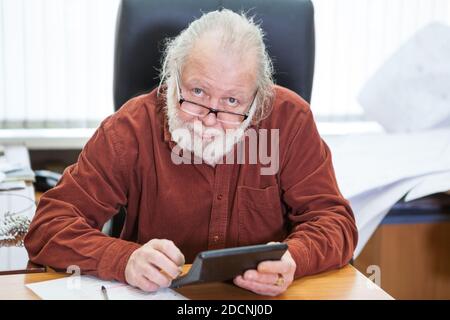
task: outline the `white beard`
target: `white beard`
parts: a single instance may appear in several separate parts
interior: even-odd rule
[[[185,122],[180,119],[179,114],[180,110],[178,100],[178,92],[176,82],[171,76],[166,81],[167,87],[166,108],[169,130],[172,136],[173,141],[185,152],[189,152],[193,153],[195,157],[201,159],[211,166],[221,163],[224,156],[228,154],[243,137],[247,128],[250,124],[256,108],[252,107],[249,116],[240,126],[235,129],[223,131],[218,129],[205,127],[198,119],[191,122]],[[202,137],[207,136],[207,138]]]

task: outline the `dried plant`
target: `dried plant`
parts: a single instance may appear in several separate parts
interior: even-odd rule
[[[4,213],[4,220],[0,222],[0,246],[15,246],[19,247],[24,245],[23,242],[25,236],[28,230],[31,221],[27,216],[23,215],[19,215],[8,212]]]

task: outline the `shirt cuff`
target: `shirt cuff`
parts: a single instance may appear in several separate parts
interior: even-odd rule
[[[133,252],[142,246],[138,244],[133,242],[126,241],[121,239],[116,239],[106,250],[101,259],[99,263],[98,270],[98,275],[101,279],[108,280],[116,280],[126,284],[125,275],[125,269],[128,262],[129,257]]]

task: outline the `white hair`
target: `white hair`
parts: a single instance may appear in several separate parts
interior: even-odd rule
[[[223,9],[203,14],[200,18],[194,21],[176,37],[166,41],[164,51],[160,73],[160,83],[158,91],[159,93],[163,84],[173,83],[173,80],[179,75],[195,43],[195,41],[208,32],[217,32],[220,36],[220,42],[222,46],[237,53],[245,53],[250,52],[256,55],[257,76],[256,79],[257,95],[255,101],[256,109],[252,110],[253,120],[256,123],[263,119],[269,114],[271,107],[274,93],[273,88],[274,83],[273,78],[273,67],[272,62],[267,52],[264,42],[264,33],[259,25],[255,23],[253,17],[247,17],[245,13],[239,14],[227,9]],[[168,92],[167,95],[175,95],[175,92]],[[175,90],[175,86],[171,86],[172,90]]]

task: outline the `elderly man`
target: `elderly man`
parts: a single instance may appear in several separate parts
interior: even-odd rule
[[[117,112],[103,121],[80,155],[77,163],[67,168],[59,184],[42,196],[34,219],[25,240],[30,259],[34,262],[64,269],[71,265],[78,265],[83,273],[126,282],[147,291],[169,286],[185,262],[192,262],[196,254],[205,250],[282,241],[288,243],[288,250],[280,261],[263,261],[256,270],[249,270],[234,279],[236,285],[259,294],[276,295],[283,293],[295,278],[343,266],[350,260],[357,241],[357,233],[351,208],[338,190],[329,149],[319,136],[308,104],[292,91],[272,84],[272,65],[264,44],[262,30],[251,19],[228,10],[206,13],[166,45],[159,88],[130,100]],[[126,207],[127,213],[120,239],[110,237],[101,232],[103,226],[121,207]],[[260,157],[266,151],[271,153],[270,162]]]

